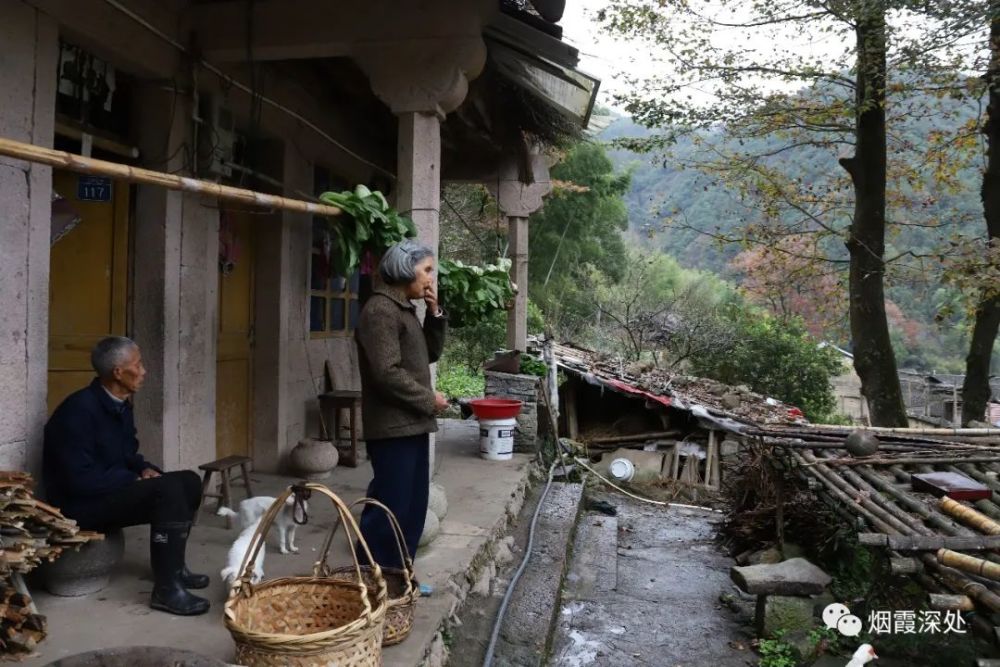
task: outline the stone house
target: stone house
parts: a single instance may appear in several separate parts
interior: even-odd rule
[[[0,138],[301,199],[362,183],[381,190],[416,221],[421,240],[437,248],[440,187],[443,180],[484,182],[493,190],[509,223],[516,284],[527,283],[527,219],[548,191],[547,163],[535,152],[538,143],[585,128],[599,82],[577,70],[578,52],[561,40],[561,3],[472,0],[329,2],[318,0],[7,0],[0,4]],[[235,206],[202,196],[89,176],[0,156],[0,468],[39,469],[43,422],[63,397],[90,381],[89,348],[109,334],[131,335],[141,346],[149,377],[135,404],[143,451],[150,460],[172,469],[190,467],[230,453],[251,455],[258,470],[278,471],[297,440],[318,433],[317,400],[328,361],[335,389],[358,388],[353,332],[367,277],[333,277],[324,267],[331,238],[308,215]],[[526,290],[522,289],[510,318],[511,347],[524,347]]]

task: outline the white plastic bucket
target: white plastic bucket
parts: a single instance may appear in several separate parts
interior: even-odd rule
[[[635,468],[633,463],[629,459],[623,458],[617,458],[612,461],[609,466],[609,472],[612,477],[619,481],[630,481],[633,477],[635,473]]]
[[[514,441],[514,434],[517,424],[516,418],[507,418],[505,419],[480,419],[480,454],[482,459],[500,461],[511,460],[513,455]]]

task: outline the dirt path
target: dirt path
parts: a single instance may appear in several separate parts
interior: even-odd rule
[[[720,515],[697,511],[658,508],[636,502],[619,495],[595,494],[618,508],[617,518],[589,512],[580,517],[549,665],[563,667],[646,665],[661,667],[742,667],[756,663],[756,655],[746,647],[749,640],[728,610],[720,607],[719,594],[730,587],[728,573],[731,562],[712,542]]]

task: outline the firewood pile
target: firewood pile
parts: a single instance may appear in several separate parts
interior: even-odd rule
[[[0,579],[0,657],[13,660],[30,654],[46,635],[46,618],[36,612],[30,596],[19,584],[20,576],[29,572],[44,561],[53,561],[66,549],[75,549],[92,540],[103,539],[103,534],[80,530],[74,521],[63,516],[58,509],[33,497],[34,480],[28,473],[0,471]]]

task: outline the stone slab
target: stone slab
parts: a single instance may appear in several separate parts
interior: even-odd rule
[[[559,605],[561,588],[567,561],[570,542],[581,504],[583,486],[578,484],[553,483],[539,516],[531,559],[512,596],[501,631],[504,646],[499,649],[498,655],[511,663],[527,667],[544,664],[547,644]],[[496,664],[504,664],[502,659]]]
[[[567,573],[564,595],[564,600],[592,599],[603,596],[615,590],[618,585],[617,551],[618,529],[618,521],[616,517],[597,515],[587,515],[579,522],[574,542],[572,563]]]
[[[759,637],[773,637],[778,630],[790,633],[798,631],[809,631],[815,626],[814,609],[814,601],[808,597],[774,595],[768,596],[758,596],[755,614],[755,628]]]
[[[744,592],[760,595],[819,595],[833,579],[819,568],[803,558],[794,558],[775,564],[767,564],[744,566],[734,566],[731,570],[731,578]]]

